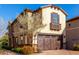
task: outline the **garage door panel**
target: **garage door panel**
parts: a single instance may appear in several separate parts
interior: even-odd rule
[[[44,50],[50,50],[50,39],[47,38],[43,40],[44,44]]]
[[[49,42],[51,42],[50,47],[51,45],[51,50],[54,50],[55,48],[54,44],[55,46],[54,41],[54,39],[50,39],[52,40]]]
[[[39,36],[37,41],[38,43],[38,49],[44,50],[43,49],[43,42],[42,38],[44,37]]]
[[[57,41],[58,43],[58,36],[49,36],[45,35],[47,36],[44,35],[40,36],[39,34],[38,38],[37,42],[38,40],[38,48],[42,49],[43,50],[53,50],[58,49],[56,48],[61,46],[58,46]]]

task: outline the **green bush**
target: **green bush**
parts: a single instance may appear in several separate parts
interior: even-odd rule
[[[12,48],[13,47],[6,46],[2,46],[3,49],[11,50]]]
[[[2,42],[2,46],[0,46],[4,49],[11,50],[12,48],[13,47],[9,47],[7,42]]]
[[[22,52],[22,48],[12,48],[11,50],[17,53],[22,53],[21,50]]]
[[[73,47],[73,50],[79,51],[79,44],[75,44]]]
[[[24,46],[22,49],[22,53],[25,54],[30,54],[34,53],[34,48],[31,46]]]
[[[7,34],[6,34],[0,38],[0,49],[10,49],[12,48],[8,46],[8,42],[9,38]]]

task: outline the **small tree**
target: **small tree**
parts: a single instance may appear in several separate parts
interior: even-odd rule
[[[18,22],[21,24],[21,26],[23,26],[24,29],[24,33],[27,33],[28,44],[32,44],[32,39],[34,35],[36,35],[38,33],[38,31],[40,31],[40,30],[42,27],[45,27],[45,25],[42,23],[42,16],[41,16],[41,13],[40,14],[39,13],[28,14],[28,13],[25,14],[24,12],[22,15],[19,16],[19,17],[17,18]],[[37,30],[39,30],[37,31]],[[36,31],[36,32],[35,32]]]

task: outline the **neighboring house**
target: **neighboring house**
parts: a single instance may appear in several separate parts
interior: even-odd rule
[[[65,35],[66,19],[67,13],[66,15],[65,11],[58,7],[53,5],[46,5],[48,6],[43,6],[38,9],[34,11],[32,11],[28,9],[24,10],[25,11],[19,15],[23,15],[21,14],[26,13],[28,15],[27,18],[30,19],[35,12],[37,14],[35,16],[39,14],[41,15],[41,17],[42,23],[46,25],[45,27],[41,28],[41,29],[38,33],[38,34],[34,36],[32,40],[34,41],[32,43],[36,50],[38,49],[45,50],[59,49],[65,47],[66,38]],[[18,24],[17,17],[13,22],[9,24],[9,45],[13,47],[17,47],[19,45],[26,45],[28,43],[27,34],[28,33],[24,33],[23,35],[23,31],[25,31],[21,28],[23,28],[19,22]],[[27,24],[27,28],[31,27],[30,26],[30,24]],[[18,33],[20,34],[17,34]]]
[[[67,22],[66,32],[67,44],[67,49],[73,49],[73,47],[75,44],[79,44],[79,16],[76,17],[71,19],[70,18]]]

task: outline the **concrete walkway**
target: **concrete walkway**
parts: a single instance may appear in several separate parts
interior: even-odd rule
[[[67,50],[47,50],[49,51],[44,51],[41,53],[36,53],[33,55],[79,55],[79,51],[75,51]]]
[[[0,50],[0,55],[19,55],[17,53],[7,50]]]

